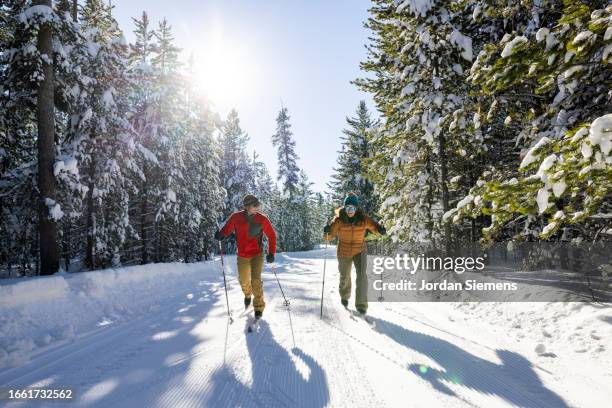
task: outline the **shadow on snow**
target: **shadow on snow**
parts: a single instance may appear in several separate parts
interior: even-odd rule
[[[489,395],[495,395],[517,406],[524,407],[551,408],[569,408],[562,398],[544,386],[532,367],[531,362],[518,353],[506,350],[495,350],[501,361],[500,365],[476,356],[445,340],[425,334],[412,331],[382,319],[373,318],[380,333],[387,336],[399,344],[423,354],[429,357],[442,367],[442,371],[423,364],[410,364],[407,369],[429,382],[436,390],[451,396],[457,396],[448,384],[464,387]]]
[[[246,385],[241,382],[230,368],[226,367],[222,368],[215,373],[211,380],[211,393],[206,405],[217,407],[231,407],[235,406],[252,407],[308,407],[312,408],[328,406],[329,401],[329,392],[326,375],[321,367],[312,357],[296,347],[291,350],[294,357],[275,340],[267,322],[262,321],[258,332],[246,336],[247,347],[251,364],[251,371],[252,384]],[[297,357],[308,369],[302,374],[294,361]]]

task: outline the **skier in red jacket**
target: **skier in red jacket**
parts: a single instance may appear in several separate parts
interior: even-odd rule
[[[215,238],[221,240],[235,232],[238,249],[237,264],[239,279],[245,298],[244,299],[245,309],[250,305],[252,296],[254,296],[253,305],[256,318],[261,318],[265,305],[261,275],[263,268],[263,235],[265,234],[268,240],[268,252],[266,259],[268,263],[274,262],[274,257],[276,250],[276,233],[268,218],[259,212],[261,207],[259,200],[254,195],[246,194],[243,199],[244,210],[235,212],[231,215],[222,228],[215,233]]]

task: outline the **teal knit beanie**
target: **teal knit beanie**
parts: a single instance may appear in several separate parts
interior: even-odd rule
[[[354,194],[352,193],[348,193],[350,194],[347,194],[344,200],[344,206],[352,205],[353,206],[358,207],[359,205],[359,201],[358,197]]]

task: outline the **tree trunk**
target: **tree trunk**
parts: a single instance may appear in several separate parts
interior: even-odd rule
[[[72,18],[74,22],[77,22],[78,20],[78,0],[73,0],[72,9]]]
[[[85,264],[88,270],[93,270],[95,267],[94,247],[95,227],[94,200],[93,195],[94,186],[95,168],[96,166],[95,153],[92,152],[88,177],[89,177],[87,197],[86,208],[86,222],[87,240]]]
[[[40,275],[50,275],[56,273],[59,268],[59,252],[57,240],[57,223],[49,217],[49,210],[45,199],[56,200],[56,184],[53,169],[55,158],[55,142],[54,128],[55,124],[54,99],[54,72],[53,61],[52,26],[47,23],[41,26],[38,35],[38,49],[43,58],[42,71],[44,78],[39,85],[37,105],[38,139],[38,186],[40,194],[39,209],[39,235],[40,257]],[[33,4],[51,7],[51,0],[36,0]]]
[[[67,271],[69,271],[69,268],[71,260],[71,225],[70,221],[69,221],[65,223],[64,230],[64,244],[63,251],[64,249],[65,269]]]
[[[148,198],[148,175],[147,166],[145,162],[143,165],[143,173],[145,177],[142,194],[141,209],[141,231],[140,236],[142,245],[141,252],[141,264],[145,264],[148,263],[148,258],[147,243],[148,239],[147,234],[147,216],[148,208],[147,204]]]
[[[440,167],[442,198],[443,213],[449,212],[449,198],[447,178],[448,178],[445,140],[445,136],[441,133],[438,138],[439,146]],[[450,252],[451,236],[451,225],[449,220],[444,223],[444,246],[447,256]]]

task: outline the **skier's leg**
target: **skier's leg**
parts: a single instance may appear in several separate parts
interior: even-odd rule
[[[252,297],[251,274],[251,263],[249,258],[244,258],[237,255],[237,264],[239,281],[243,292],[245,297]]]
[[[356,308],[361,312],[365,313],[368,307],[367,292],[368,286],[368,282],[366,270],[366,265],[365,252],[355,255],[352,260],[355,265],[356,271]]]
[[[339,293],[342,301],[346,301],[350,298],[351,290],[351,280],[352,258],[338,258],[338,266],[340,274],[339,287]]]
[[[261,277],[263,268],[264,258],[263,259],[263,253],[250,259],[251,271],[251,284],[253,291],[254,296],[253,303],[254,310],[257,312],[263,312],[265,305],[262,280]]]

